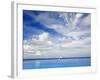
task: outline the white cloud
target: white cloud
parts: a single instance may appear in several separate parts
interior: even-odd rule
[[[80,18],[83,14],[81,13],[77,13],[76,16],[76,18]]]
[[[51,18],[49,13],[47,12],[48,13],[44,12],[46,13],[42,13],[37,16],[36,17],[36,21],[38,21],[43,24],[47,27],[51,29],[53,29],[59,33],[60,33],[65,36],[70,36],[76,38],[74,39],[78,39],[78,35],[79,36],[88,32],[84,31],[78,31],[77,28],[78,29],[76,25],[78,23],[82,24],[79,26],[86,26],[90,24],[91,23],[90,20],[90,15],[84,18],[85,19],[80,19],[81,15],[82,17],[84,13],[59,13],[59,17],[63,19],[64,20],[61,24],[57,24],[58,20],[57,22],[57,18],[56,20],[54,15],[54,18]],[[43,34],[40,35],[40,39],[41,41],[46,40],[43,38],[45,38],[49,35],[47,34],[43,35],[45,34],[41,35]],[[77,31],[73,31],[73,28],[74,30],[77,29],[75,30]],[[89,30],[88,31],[89,33]],[[44,36],[46,37],[43,37]]]
[[[89,47],[90,49],[90,44],[86,44],[89,42],[90,42],[91,39],[89,38],[82,40],[77,40],[65,42],[61,44],[62,47],[69,48],[76,48],[74,49],[81,48],[85,48]]]
[[[80,20],[82,26],[87,26],[91,24],[91,18],[90,20],[91,16],[89,14],[88,16]]]
[[[66,34],[67,36],[71,36],[76,37],[74,36],[78,37],[89,33],[91,32],[88,30],[84,30],[86,31],[72,31]]]
[[[63,34],[64,35],[65,35],[71,30],[63,25],[55,24],[54,24],[50,26],[52,27],[49,28],[51,28],[58,32],[59,33]]]
[[[73,19],[68,19],[68,15],[60,13],[59,16],[60,17],[62,17],[66,23],[64,24],[66,25],[60,24],[52,24],[57,21],[56,20],[52,18],[52,19],[47,15],[49,14],[41,14],[37,17],[37,21],[39,21],[47,27],[51,29],[53,29],[59,33],[60,33],[65,36],[68,37],[72,37],[76,40],[67,40],[65,37],[60,40],[63,40],[63,43],[59,43],[57,44],[53,42],[50,40],[49,39],[49,33],[45,32],[44,32],[38,36],[38,39],[33,39],[35,38],[28,40],[30,41],[26,40],[24,42],[24,49],[25,53],[29,53],[32,52],[34,53],[33,57],[41,56],[42,57],[56,57],[62,55],[66,57],[71,56],[69,57],[73,56],[77,56],[75,57],[79,56],[78,57],[83,55],[86,56],[90,56],[90,48],[91,50],[90,45],[90,43],[89,43],[91,39],[90,38],[90,37],[85,38],[82,40],[77,39],[80,38],[78,37],[86,34],[91,32],[90,31],[90,30],[83,31],[81,30],[77,30],[77,29],[76,25],[79,20],[78,19],[83,15],[81,14],[76,14],[78,15],[71,17],[74,19],[72,20]],[[81,25],[87,26],[85,25],[90,24],[90,20],[89,22],[90,18],[88,17],[87,17],[83,19],[83,24],[81,21]],[[47,48],[52,47],[52,50],[45,50],[39,51],[39,48],[43,48],[43,47]],[[62,50],[57,48],[62,47]],[[87,44],[88,42],[89,44]]]
[[[80,20],[80,17],[84,15],[82,13],[72,14],[72,18],[71,16],[70,19],[68,14],[70,13],[59,13],[59,17],[63,18],[64,22],[65,25],[61,24],[46,24],[44,21],[43,24],[47,26],[46,27],[53,29],[59,33],[60,33],[65,36],[70,36],[74,38],[74,39],[78,39],[78,37],[87,33],[90,33],[90,29],[89,31],[88,29],[84,31],[83,29],[83,31],[79,29],[80,28],[76,26],[78,22],[79,23],[82,25],[79,25],[83,27],[83,28],[88,25],[90,25],[90,16],[85,17],[85,18]],[[48,16],[47,19],[48,23],[49,21],[48,20]]]
[[[53,43],[53,42],[49,40],[45,41],[42,41],[42,42],[38,40],[36,42],[35,40],[35,44],[32,44],[32,41],[34,43],[34,40],[33,39],[29,41],[26,42],[25,40],[24,49],[24,53],[26,54],[23,54],[29,57],[27,58],[32,58],[30,57],[35,58],[39,57],[38,58],[40,57],[42,58],[49,57],[60,57],[62,54],[62,57],[73,57],[71,56],[76,57],[83,57],[81,56],[85,57],[83,56],[87,57],[85,56],[90,56],[91,50],[90,51],[91,47],[89,43],[88,45],[87,42],[90,42],[90,38],[87,38],[83,40],[70,41],[66,41],[62,43],[57,43],[59,44]],[[41,44],[42,43],[44,44]],[[30,54],[31,53],[33,54]]]
[[[48,34],[49,33],[45,32],[39,35],[39,41],[44,41],[48,39]]]

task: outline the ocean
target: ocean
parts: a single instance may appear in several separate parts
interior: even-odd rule
[[[23,69],[38,69],[51,68],[58,68],[71,67],[78,67],[91,66],[91,58],[89,57],[77,57],[75,58],[54,58],[48,59],[50,58],[44,59],[23,59]]]

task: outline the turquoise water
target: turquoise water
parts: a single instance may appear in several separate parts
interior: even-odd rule
[[[57,58],[53,59],[27,59],[23,60],[23,69],[36,69],[49,68],[57,68],[70,67],[78,67],[87,66],[91,66],[91,61],[90,57],[85,57],[83,58],[70,58],[56,59]]]

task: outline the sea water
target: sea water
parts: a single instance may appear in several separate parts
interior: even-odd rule
[[[83,58],[66,58],[58,59],[60,58],[56,59],[41,59],[37,60],[39,59],[35,59],[31,60],[33,59],[27,60],[23,60],[23,69],[38,69],[51,68],[57,68],[70,67],[80,67],[84,66],[82,67],[87,66],[91,66],[91,61],[90,57],[83,57],[85,58],[81,57]]]

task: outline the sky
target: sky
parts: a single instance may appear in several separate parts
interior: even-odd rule
[[[67,49],[70,48],[70,51],[69,50],[67,51],[74,54],[71,50],[76,49],[75,52],[76,51],[75,53],[89,53],[86,55],[90,54],[91,42],[91,14],[89,13],[83,13],[69,12],[65,12],[43,11],[26,10],[23,10],[23,35],[24,45],[24,49],[27,53],[29,51],[32,46],[31,42],[34,40],[36,40],[42,42],[44,45],[47,41],[48,44],[53,44],[57,45],[58,44],[62,47],[66,47]],[[76,50],[79,49],[81,50]]]

